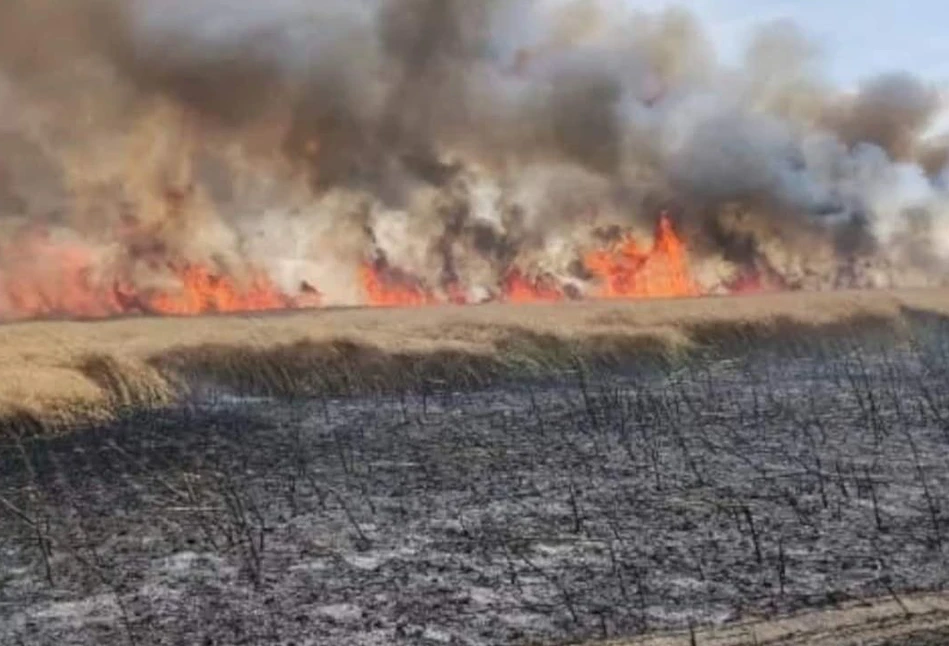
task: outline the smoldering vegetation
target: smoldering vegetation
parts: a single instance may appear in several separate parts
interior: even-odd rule
[[[785,289],[938,284],[945,280],[947,253],[945,146],[925,134],[942,107],[936,91],[906,72],[884,73],[850,94],[825,81],[818,46],[792,24],[765,25],[739,64],[720,64],[698,21],[682,10],[639,15],[614,2],[375,0],[353,3],[98,0],[81,3],[10,0],[0,10],[0,108],[4,154],[0,183],[0,212],[17,237],[0,251],[4,317],[75,313],[90,306],[53,288],[65,273],[94,298],[99,314],[145,310],[151,293],[180,289],[182,265],[199,264],[246,287],[260,269],[291,299],[306,286],[320,290],[328,304],[365,302],[357,277],[360,263],[380,261],[436,292],[451,290],[475,301],[493,296],[508,271],[547,277],[584,294],[597,290],[577,260],[610,226],[648,236],[660,208],[670,208],[690,248],[696,280],[704,291],[723,291],[750,279]],[[23,303],[24,282],[46,302]],[[24,240],[40,250],[22,254]]]
[[[817,333],[806,327],[765,336],[737,326],[710,326],[694,333],[704,349],[680,361],[629,353],[625,362],[550,362],[548,371],[481,385],[432,373],[417,381],[393,375],[388,390],[274,391],[192,365],[193,401],[172,411],[130,414],[120,423],[55,438],[7,437],[0,448],[0,639],[16,644],[145,644],[200,643],[477,644],[562,643],[611,638],[830,606],[852,599],[883,596],[901,605],[910,592],[943,590],[945,583],[947,469],[949,325],[941,316],[908,312],[913,324],[906,335],[870,321]]]

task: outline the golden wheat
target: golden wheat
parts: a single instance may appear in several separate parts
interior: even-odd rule
[[[185,318],[137,318],[92,322],[51,321],[0,325],[0,417],[8,428],[63,428],[83,420],[104,421],[123,409],[169,405],[187,389],[187,374],[196,372],[238,389],[280,395],[309,394],[321,391],[376,390],[393,381],[454,379],[473,385],[504,371],[539,371],[575,360],[629,358],[639,353],[670,353],[697,344],[746,339],[749,334],[780,334],[779,324],[818,327],[871,319],[898,325],[907,310],[949,314],[949,290],[788,293],[757,296],[518,306],[495,304],[466,307],[431,307],[408,309],[334,309],[249,316]]]

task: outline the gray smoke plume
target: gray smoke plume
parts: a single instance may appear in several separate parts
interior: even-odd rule
[[[518,0],[274,0],[264,3],[247,0],[5,0],[0,12],[0,287],[40,271],[10,252],[23,232],[42,224],[48,242],[82,248],[85,280],[102,286],[120,274],[133,292],[175,288],[167,263],[202,263],[245,283],[252,268],[262,268],[288,294],[316,286],[330,303],[360,302],[359,264],[380,261],[434,290],[462,289],[472,298],[491,294],[512,268],[589,289],[578,259],[610,225],[648,236],[661,207],[670,209],[692,253],[693,269],[706,292],[722,288],[747,273],[766,275],[782,286],[815,288],[942,283],[949,274],[949,203],[946,147],[922,138],[941,105],[936,91],[906,73],[889,73],[867,81],[856,94],[837,93],[821,75],[819,49],[791,24],[764,25],[740,67],[722,66],[696,20],[682,9],[643,15],[606,2]],[[0,299],[0,318],[21,307],[8,296]]]

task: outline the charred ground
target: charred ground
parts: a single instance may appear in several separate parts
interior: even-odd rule
[[[387,393],[260,397],[196,370],[193,401],[161,413],[127,415],[117,423],[53,439],[7,438],[0,449],[0,619],[0,641],[16,644],[230,644],[555,643],[611,638],[830,606],[855,599],[885,597],[900,607],[916,592],[943,590],[946,580],[949,431],[949,323],[937,316],[914,315],[901,336],[885,326],[842,327],[825,333],[753,339],[708,328],[703,351],[672,362],[647,354],[608,366],[583,362],[543,375],[485,381],[480,388],[459,389],[446,380],[406,381]]]

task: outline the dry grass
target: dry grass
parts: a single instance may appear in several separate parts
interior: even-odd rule
[[[812,327],[835,326],[845,333],[854,322],[871,320],[898,326],[908,310],[949,314],[949,289],[889,292],[794,293],[741,297],[625,302],[585,302],[551,305],[517,306],[438,307],[397,310],[341,309],[242,317],[131,319],[100,322],[36,322],[0,326],[0,416],[9,432],[49,432],[81,422],[106,420],[126,409],[168,405],[186,393],[196,377],[244,392],[288,396],[416,386],[431,381],[474,385],[511,372],[536,372],[581,361],[628,361],[644,355],[663,356],[703,344],[744,343],[751,337],[789,335],[791,329],[808,332]]]
[[[599,646],[689,646],[693,644],[713,644],[719,646],[866,646],[892,644],[938,644],[949,631],[949,599],[944,595],[919,595],[902,598],[888,598],[852,604],[828,610],[808,612],[783,619],[754,621],[707,630],[646,637],[640,639],[615,642]]]

